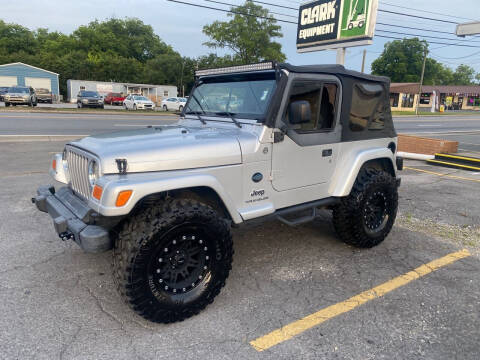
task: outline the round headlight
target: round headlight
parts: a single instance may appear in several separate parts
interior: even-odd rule
[[[88,175],[89,181],[92,187],[96,184],[95,183],[99,176],[99,168],[97,162],[93,160],[92,159],[89,163],[88,170]]]

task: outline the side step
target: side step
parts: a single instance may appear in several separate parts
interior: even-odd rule
[[[473,171],[480,171],[480,159],[477,158],[458,155],[442,154],[435,154],[435,159],[427,160],[427,163],[434,165],[452,168]]]

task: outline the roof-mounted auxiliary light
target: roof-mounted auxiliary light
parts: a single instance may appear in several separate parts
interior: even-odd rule
[[[253,71],[271,70],[275,69],[275,63],[271,61],[267,61],[269,62],[265,62],[253,64],[226,67],[210,69],[200,70],[195,71],[195,76],[198,77],[202,76],[223,74],[244,72]]]

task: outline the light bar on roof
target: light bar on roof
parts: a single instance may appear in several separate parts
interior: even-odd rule
[[[221,74],[236,73],[252,71],[269,70],[274,69],[274,63],[270,61],[271,62],[265,62],[254,64],[226,67],[211,69],[199,70],[195,71],[195,75],[198,76],[214,75]]]

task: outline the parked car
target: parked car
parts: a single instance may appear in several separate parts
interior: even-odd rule
[[[32,107],[37,106],[37,99],[35,91],[32,87],[20,86],[14,86],[10,87],[4,97],[5,106],[7,107],[11,105],[15,106],[18,105],[28,105]]]
[[[106,104],[115,105],[122,105],[124,100],[125,100],[125,96],[124,96],[120,93],[114,93],[110,92],[112,93],[108,93],[104,99],[104,103]]]
[[[131,110],[129,109],[135,110],[139,109],[154,110],[155,106],[155,104],[150,100],[144,96],[142,95],[131,94],[127,96],[123,102],[123,107],[127,110]]]
[[[9,87],[0,87],[0,101],[4,101],[4,96],[8,91]]]
[[[78,93],[77,98],[77,106],[78,108],[89,107],[100,108],[104,109],[104,104],[103,99],[99,94],[99,93],[95,91],[90,91],[82,90]]]
[[[183,109],[186,103],[187,99],[182,97],[173,97],[162,100],[161,106],[162,105],[163,110],[167,111],[170,110],[174,110],[183,111]]]
[[[53,95],[50,90],[43,88],[38,88],[36,89],[35,89],[37,96],[37,101],[39,102],[43,102],[52,104],[53,102]]]

